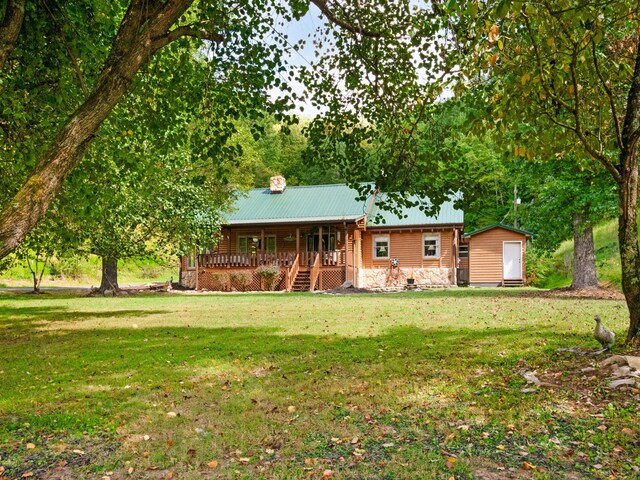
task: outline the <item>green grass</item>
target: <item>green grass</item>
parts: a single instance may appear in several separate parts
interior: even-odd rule
[[[592,362],[592,357],[557,351],[560,347],[594,348],[591,317],[598,312],[622,337],[627,320],[623,301],[544,298],[529,290],[456,289],[394,294],[340,296],[304,294],[190,295],[162,294],[116,298],[91,298],[56,295],[0,295],[0,463],[9,479],[31,472],[44,479],[56,468],[72,478],[126,477],[131,468],[133,478],[263,478],[267,479],[320,478],[327,469],[340,479],[497,478],[634,478],[639,464],[637,390],[616,395],[602,388],[601,379],[591,379],[589,394],[573,385],[587,375],[580,370]],[[563,386],[524,393],[523,369],[536,370],[541,377]],[[537,470],[523,470],[524,460],[535,466]]]
[[[620,290],[621,286],[621,270],[617,232],[617,221],[612,220],[594,228],[594,239],[596,259],[596,266],[600,283]],[[551,273],[546,276],[539,285],[544,288],[557,288],[569,286],[572,280],[572,268],[565,268],[565,259],[572,260],[574,240],[567,240],[561,244],[557,251],[553,253]]]
[[[41,287],[72,286],[84,286],[99,285],[101,280],[101,259],[92,255],[86,258],[82,257],[73,257],[64,259],[60,261],[54,259],[51,265],[46,268]],[[140,284],[158,281],[166,281],[173,277],[174,281],[178,280],[179,267],[177,259],[157,261],[149,258],[119,260],[118,277],[120,285],[133,284]],[[15,261],[12,267],[0,272],[0,288],[7,287],[32,287],[32,276],[27,266]]]

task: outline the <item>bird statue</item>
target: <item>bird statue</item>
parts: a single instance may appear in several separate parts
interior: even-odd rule
[[[604,347],[602,351],[609,350],[615,343],[615,333],[609,330],[602,325],[601,319],[599,315],[595,315],[594,319],[597,323],[594,332],[594,338]]]

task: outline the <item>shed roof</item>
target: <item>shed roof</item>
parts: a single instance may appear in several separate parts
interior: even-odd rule
[[[474,235],[490,230],[494,228],[501,228],[528,236],[533,236],[533,233],[525,230],[520,229],[507,225],[499,223],[495,223],[472,231],[464,234],[464,237],[468,237]]]
[[[430,225],[463,223],[463,212],[455,208],[452,201],[444,203],[436,216],[427,216],[418,206],[401,208],[399,217],[394,213],[381,209],[376,202],[368,213],[372,197],[362,200],[357,200],[360,196],[358,191],[344,184],[331,184],[329,185],[301,186],[288,186],[283,193],[274,194],[267,188],[253,189],[239,196],[234,203],[232,211],[227,215],[226,225],[248,225],[315,222],[355,221],[368,215],[368,226],[397,226]],[[424,198],[419,201],[428,203],[428,199]],[[377,198],[384,198],[384,194],[378,194]],[[419,197],[412,197],[414,202]],[[384,218],[384,223],[379,220]]]

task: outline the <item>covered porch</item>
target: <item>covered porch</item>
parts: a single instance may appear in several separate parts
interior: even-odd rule
[[[256,227],[250,226],[224,226],[216,245],[189,259],[188,266],[192,271],[193,281],[195,289],[222,290],[264,290],[256,271],[260,266],[270,266],[280,269],[280,275],[273,290],[299,291],[337,288],[347,280],[354,281],[354,234],[357,228],[354,222],[341,224],[273,225]],[[252,275],[248,285],[242,285],[237,280],[242,275]],[[233,272],[247,272],[240,275]]]

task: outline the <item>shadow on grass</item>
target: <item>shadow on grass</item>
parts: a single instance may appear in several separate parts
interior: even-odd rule
[[[158,314],[168,313],[167,311],[161,310],[135,310],[131,309],[125,310],[101,311],[69,311],[66,307],[56,306],[39,306],[17,307],[0,304],[0,327],[24,328],[28,328],[36,323],[58,321],[67,322],[82,321],[92,318],[110,318],[129,317],[138,318]]]

